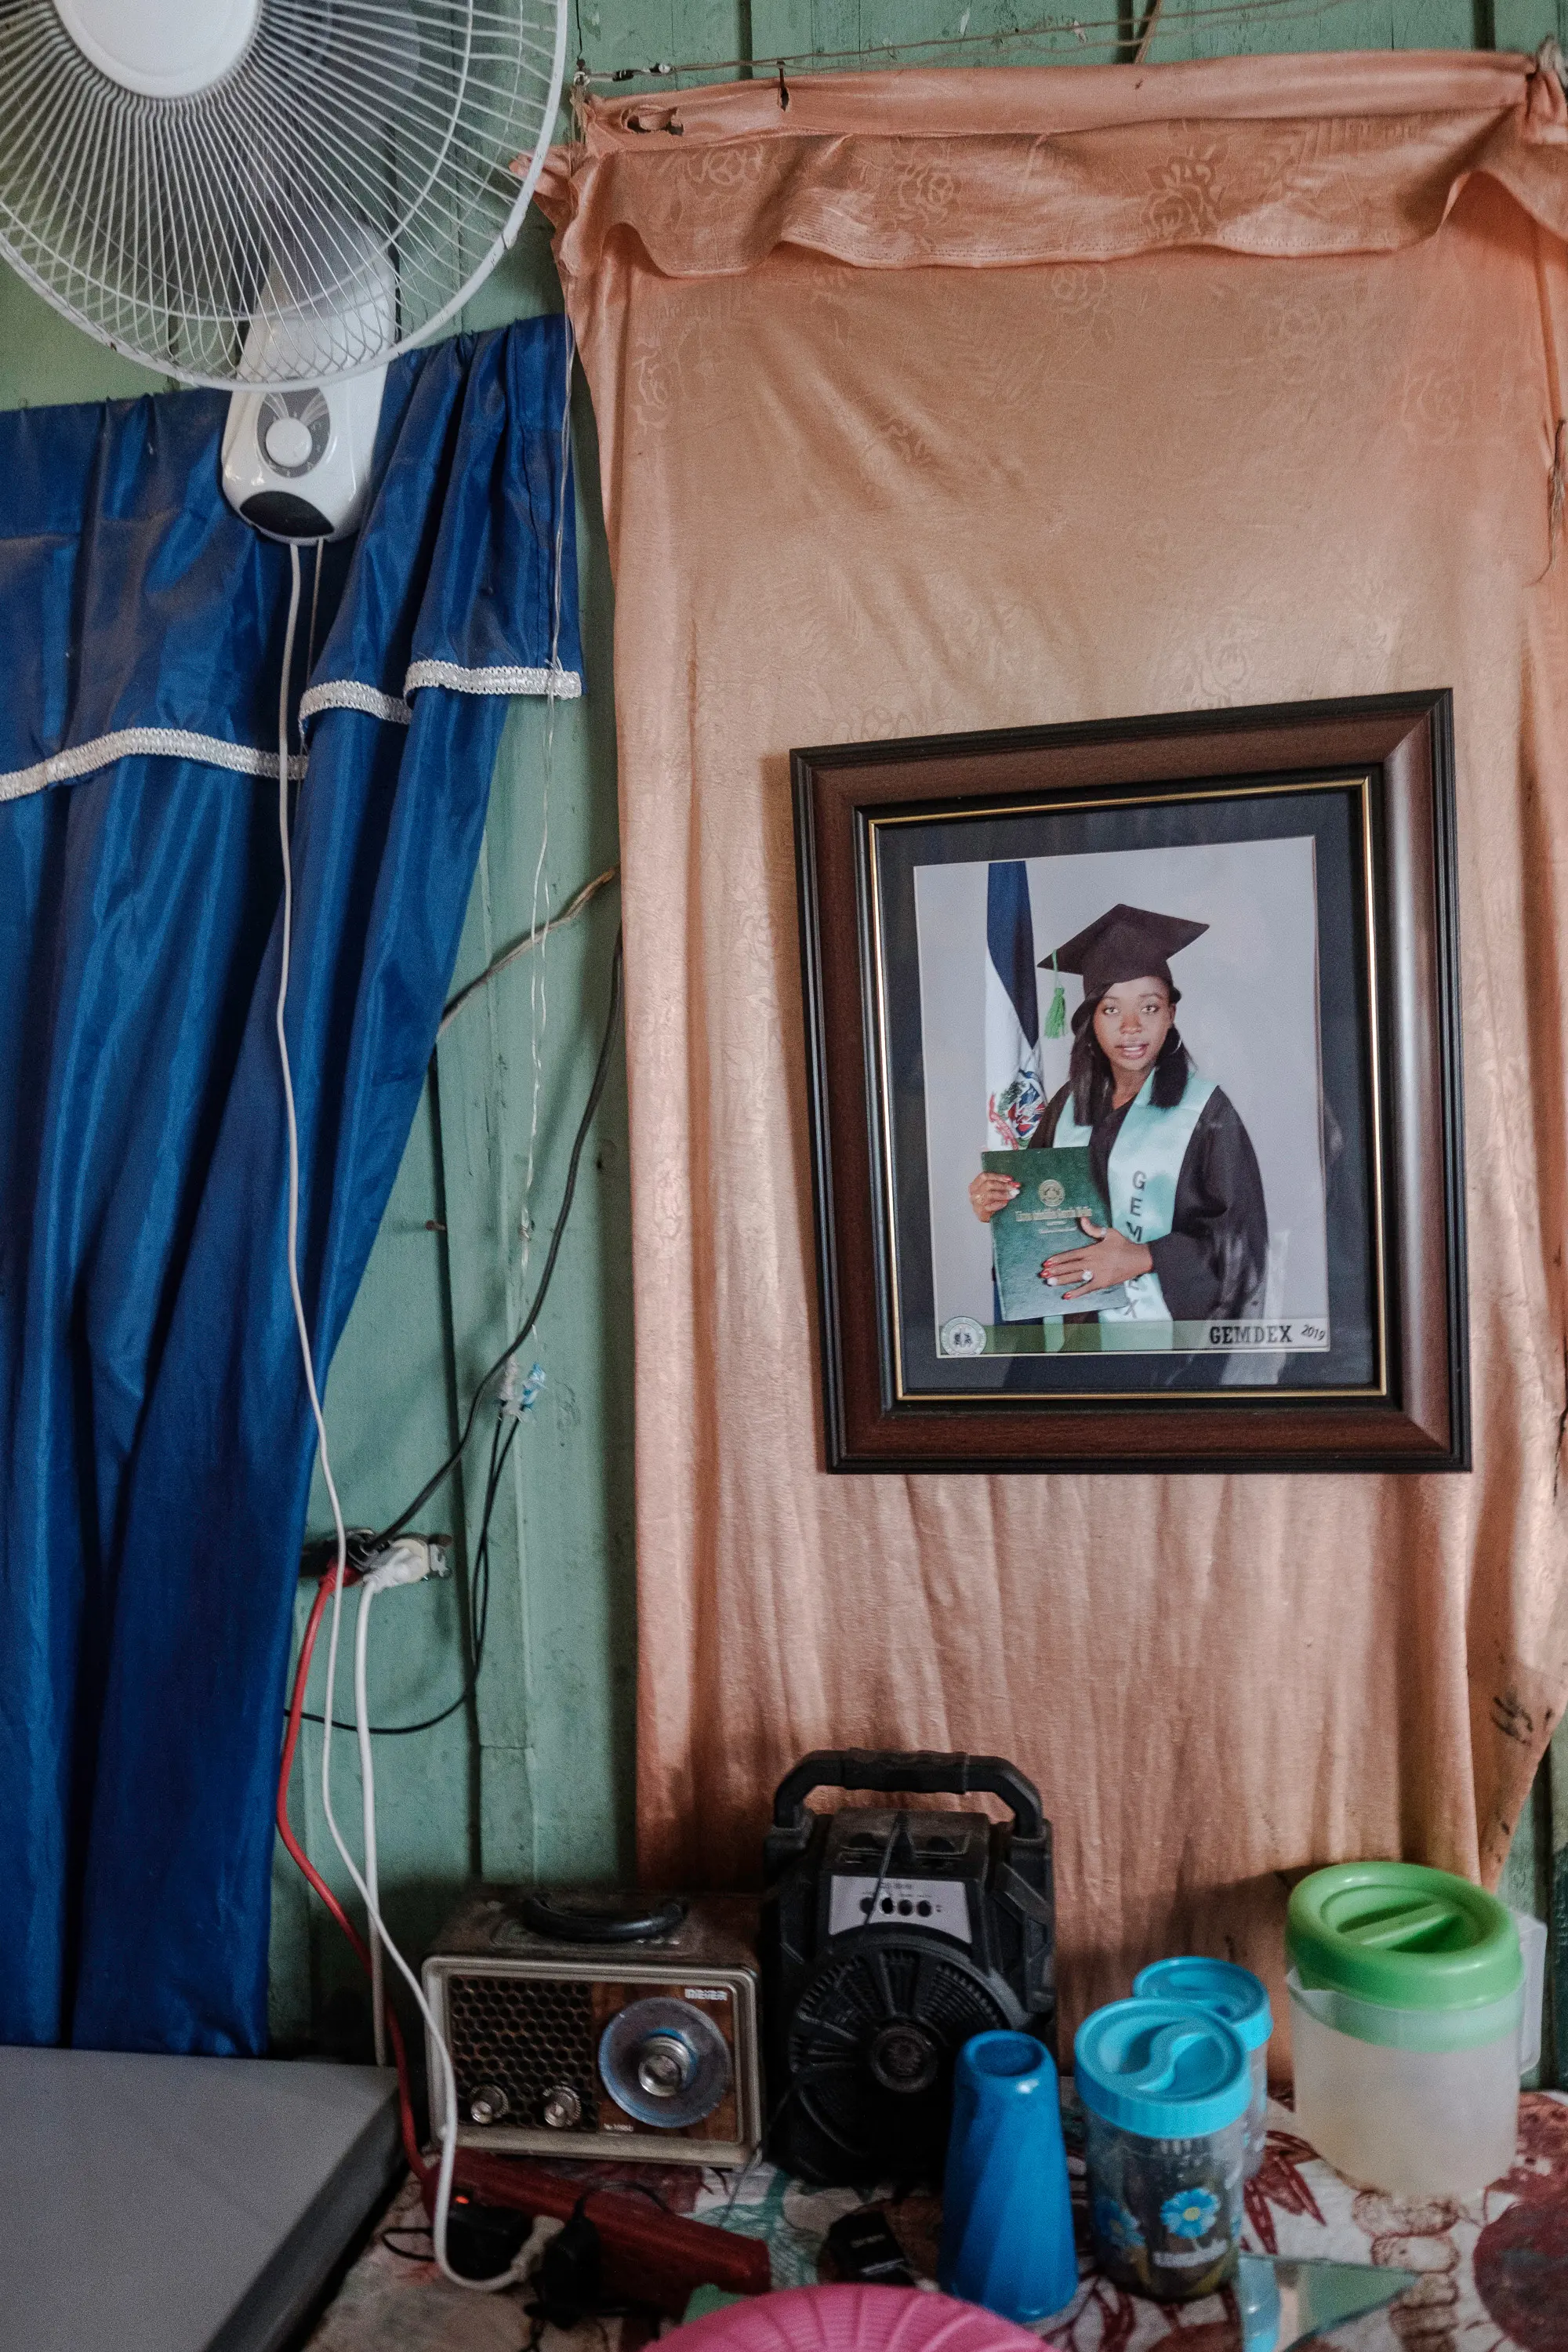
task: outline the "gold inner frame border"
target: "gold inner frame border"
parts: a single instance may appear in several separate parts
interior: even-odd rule
[[[1378,963],[1374,915],[1377,870],[1371,813],[1372,772],[1356,774],[1257,783],[1177,784],[1168,789],[1143,787],[1091,797],[972,803],[880,816],[863,814],[871,918],[871,961],[874,1001],[874,1081],[887,1259],[885,1270],[892,1329],[895,1404],[952,1404],[973,1410],[1019,1411],[1093,1403],[1156,1402],[1185,1409],[1219,1405],[1299,1404],[1321,1399],[1376,1401],[1388,1394],[1387,1308]],[[900,826],[1206,801],[1238,800],[1326,792],[1353,793],[1360,818],[1368,1005],[1372,1143],[1373,1251],[1374,1270],[1376,1380],[1362,1385],[1286,1388],[1274,1384],[1176,1392],[1151,1388],[1039,1390],[1002,1396],[992,1391],[909,1390],[905,1385],[900,1280],[893,1166],[879,835]]]

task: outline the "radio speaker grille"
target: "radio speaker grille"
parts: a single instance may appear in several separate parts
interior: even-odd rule
[[[595,2042],[592,1987],[587,1983],[453,1972],[447,1984],[449,2034],[460,2112],[466,2116],[468,2097],[480,2086],[496,2085],[507,2093],[510,2120],[537,2126],[547,2092],[569,2084],[581,2101],[581,2130],[597,2126]]]

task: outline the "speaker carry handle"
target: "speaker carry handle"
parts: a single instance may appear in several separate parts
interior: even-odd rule
[[[778,1785],[773,1802],[773,1824],[776,1831],[799,1831],[805,1824],[806,1797],[818,1787],[854,1791],[995,1795],[1012,1809],[1017,1836],[1038,1841],[1046,1830],[1040,1792],[1019,1769],[1003,1758],[973,1754],[851,1749],[814,1751],[803,1759]]]

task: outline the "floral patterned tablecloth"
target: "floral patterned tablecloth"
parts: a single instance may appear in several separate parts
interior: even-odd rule
[[[1408,2200],[1353,2189],[1310,2151],[1287,2107],[1271,2105],[1266,2164],[1247,2190],[1247,2243],[1253,2251],[1384,2264],[1417,2273],[1418,2284],[1392,2305],[1333,2331],[1341,2352],[1568,2352],[1568,2095],[1530,2092],[1521,2098],[1518,2150],[1512,2169],[1475,2200]],[[443,2282],[428,2262],[405,2258],[426,2242],[409,2232],[423,2220],[416,2189],[408,2183],[312,2336],[312,2352],[516,2352],[531,2339],[522,2288],[497,2295],[466,2294]],[[760,2163],[740,2177],[670,2168],[625,2168],[674,2208],[768,2239],[775,2286],[815,2282],[828,2225],[866,2200],[853,2189],[812,2190]],[[1096,2274],[1086,2257],[1074,2303],[1038,2331],[1064,2352],[1237,2352],[1241,2337],[1229,2294],[1176,2308],[1133,2299]],[[929,2195],[884,2200],[890,2221],[917,2273],[928,2279],[934,2270],[939,2203]],[[541,2352],[612,2352],[616,2323],[545,2335]],[[1081,2164],[1070,2157],[1076,2202],[1082,2208]]]

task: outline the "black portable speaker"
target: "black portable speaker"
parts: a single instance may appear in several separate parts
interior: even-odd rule
[[[941,2179],[950,2116],[953,2062],[962,2043],[979,2032],[1007,2028],[1034,2033],[1055,2053],[1056,2004],[1051,1832],[1037,1789],[1016,1767],[995,1757],[851,1750],[813,1752],[779,1784],[764,1853],[764,1892],[760,1938],[770,2104],[769,2155],[785,2169],[817,2184]],[[810,1814],[805,1799],[819,1786],[858,1791],[996,1794],[1013,1810],[1011,1826],[995,1826],[983,1812],[858,1810]]]

